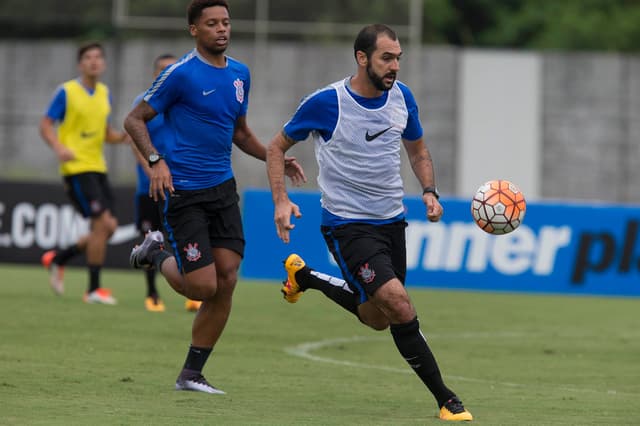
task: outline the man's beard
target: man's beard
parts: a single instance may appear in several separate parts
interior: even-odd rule
[[[369,79],[376,89],[382,91],[386,91],[390,90],[395,80],[395,73],[388,73],[387,76],[393,76],[393,81],[387,86],[383,80],[384,76],[382,77],[378,76],[372,69],[371,65],[368,63],[366,70]]]

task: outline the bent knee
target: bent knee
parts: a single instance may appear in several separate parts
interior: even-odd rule
[[[378,319],[372,320],[370,319],[365,322],[364,320],[363,323],[374,330],[378,331],[382,331],[387,329],[389,327],[390,323],[386,318],[382,319]]]
[[[233,289],[237,283],[238,277],[238,272],[237,268],[230,268],[222,270],[218,269],[216,275],[217,281],[220,287]]]
[[[365,325],[377,331],[381,331],[386,329],[389,327],[390,323],[389,319],[381,312],[376,309],[361,309],[358,316],[361,322]]]
[[[105,234],[110,237],[116,230],[118,225],[118,221],[114,216],[109,214],[104,213],[95,220],[94,224],[95,230],[99,232]]]
[[[186,282],[184,287],[185,289],[185,295],[190,298],[198,300],[203,300],[210,299],[216,296],[217,292],[217,283],[214,281],[204,281],[202,282]]]

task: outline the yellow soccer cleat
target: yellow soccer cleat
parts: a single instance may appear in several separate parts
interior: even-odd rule
[[[166,308],[163,302],[157,297],[147,297],[145,300],[145,309],[150,312],[165,312]]]
[[[467,411],[458,397],[455,396],[450,399],[442,406],[440,410],[439,417],[441,420],[454,421],[470,421],[474,419],[470,412]]]
[[[197,312],[199,309],[202,303],[202,301],[193,300],[188,298],[185,302],[185,309],[190,312]]]
[[[284,266],[288,276],[287,280],[283,282],[283,286],[281,292],[283,293],[284,299],[290,303],[295,303],[299,300],[303,293],[303,291],[297,282],[294,274],[305,267],[305,263],[299,255],[295,254],[290,254],[284,263]]]

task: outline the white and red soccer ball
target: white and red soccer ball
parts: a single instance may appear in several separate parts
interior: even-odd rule
[[[479,187],[474,196],[471,205],[471,212],[474,220],[479,227],[486,232],[492,234],[497,235],[510,233],[520,226],[524,218],[526,210],[526,202],[523,193],[511,182],[507,180],[492,180],[485,183]]]

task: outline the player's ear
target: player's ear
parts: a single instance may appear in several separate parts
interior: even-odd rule
[[[197,29],[195,25],[194,24],[190,24],[192,25],[189,25],[189,31],[191,36],[195,37],[197,34]]]
[[[368,59],[366,53],[363,51],[357,51],[356,54],[356,60],[358,65],[361,66],[366,67],[368,63]]]

